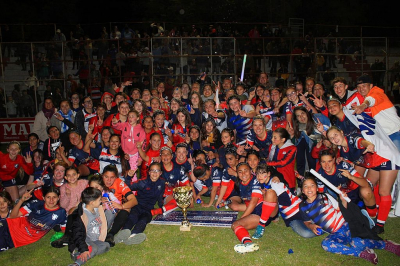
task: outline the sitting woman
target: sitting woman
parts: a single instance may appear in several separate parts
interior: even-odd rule
[[[347,210],[349,205],[343,196],[339,196],[344,209],[339,208],[339,202],[328,194],[319,194],[315,178],[311,177],[306,177],[301,188],[305,199],[300,204],[300,210],[302,214],[308,221],[305,222],[306,226],[317,235],[321,233],[318,231],[322,230],[330,234],[322,241],[322,246],[324,250],[333,253],[358,257],[362,258],[374,264],[378,264],[378,257],[372,249],[384,249],[397,255],[400,256],[400,245],[390,241],[384,241],[375,235],[369,234],[373,239],[356,237],[350,230],[348,221],[345,220],[341,210]],[[364,231],[369,228],[363,228]]]
[[[47,233],[56,225],[61,225],[61,228],[65,230],[66,218],[67,218],[65,210],[59,207],[58,203],[59,199],[59,189],[51,186],[44,194],[44,201],[34,200],[27,203],[22,207],[23,203],[29,200],[32,196],[30,192],[25,193],[14,207],[9,217],[5,221],[1,221],[0,232],[0,251],[2,251],[27,245],[35,242],[42,238]]]

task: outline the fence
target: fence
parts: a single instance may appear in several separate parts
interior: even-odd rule
[[[1,52],[0,56],[1,74],[0,86],[3,90],[4,104],[8,104],[5,96],[10,96],[16,84],[31,94],[34,101],[34,113],[41,109],[40,105],[44,95],[49,94],[58,99],[68,96],[73,89],[84,92],[94,86],[109,87],[128,79],[137,78],[144,80],[150,88],[158,82],[165,82],[167,89],[171,89],[185,82],[192,83],[204,72],[215,82],[230,78],[235,82],[239,81],[244,55],[247,55],[244,82],[252,86],[257,80],[258,72],[263,71],[269,73],[271,85],[279,78],[285,86],[294,81],[299,80],[303,81],[308,75],[329,86],[329,80],[336,76],[346,76],[350,84],[362,73],[369,73],[373,78],[374,83],[388,90],[399,72],[399,38],[336,38],[332,37],[320,38],[277,37],[261,38],[227,37],[152,37],[154,38],[112,39],[105,38],[92,40],[82,38],[78,40],[61,42],[36,42],[0,43]],[[33,78],[27,73],[32,70]],[[75,83],[80,86],[74,89]]]

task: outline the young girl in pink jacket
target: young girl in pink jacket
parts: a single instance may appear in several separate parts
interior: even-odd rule
[[[114,117],[112,121],[113,127],[121,131],[121,143],[123,151],[127,154],[129,154],[130,159],[129,160],[130,168],[136,172],[138,168],[138,164],[140,164],[139,159],[139,154],[136,145],[137,142],[141,142],[145,140],[146,134],[142,126],[138,122],[140,116],[136,110],[129,111],[127,121],[122,123]],[[136,173],[132,180],[135,181],[137,180]]]

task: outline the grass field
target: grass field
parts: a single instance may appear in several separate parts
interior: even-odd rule
[[[372,265],[364,260],[356,257],[332,254],[324,251],[320,245],[324,236],[307,239],[302,238],[285,226],[281,218],[278,223],[273,223],[267,227],[263,239],[254,241],[260,245],[260,251],[247,254],[238,254],[233,249],[234,245],[239,243],[233,232],[230,228],[192,227],[191,232],[179,232],[179,226],[159,225],[148,225],[145,232],[148,238],[145,242],[139,245],[127,246],[119,243],[108,252],[92,259],[86,265],[118,266],[135,265],[180,265],[184,266],[197,265],[325,265],[333,266],[338,265]],[[67,248],[55,249],[50,246],[50,238],[53,232],[52,231],[37,243],[0,253],[0,266],[67,265],[72,263]],[[380,236],[384,239],[390,239],[400,244],[400,218],[389,218],[385,227],[385,233]],[[377,250],[380,265],[400,265],[400,258],[393,254],[386,251]],[[6,152],[6,145],[0,145],[1,151]],[[205,208],[195,207],[199,210],[210,210]],[[289,249],[294,250],[293,254],[288,254]]]
[[[324,236],[307,239],[302,238],[285,226],[281,218],[278,223],[273,223],[267,227],[264,238],[254,241],[260,245],[260,251],[247,254],[237,254],[232,247],[239,242],[230,228],[220,228],[192,227],[191,232],[180,232],[179,226],[159,225],[149,225],[145,232],[148,238],[145,242],[139,245],[127,246],[123,244],[118,244],[107,253],[96,257],[89,261],[86,265],[181,265],[185,266],[192,265],[327,265],[331,266],[338,265],[372,265],[364,260],[356,257],[337,255],[326,252],[321,248],[320,244]],[[57,249],[51,247],[49,243],[52,231],[37,243],[0,253],[0,265],[24,266],[31,265],[67,265],[72,263],[67,248]],[[389,218],[385,227],[385,234],[380,236],[400,243],[400,218]],[[400,258],[393,254],[386,251],[377,250],[380,265],[400,265]],[[288,254],[289,249],[293,250],[294,254]]]

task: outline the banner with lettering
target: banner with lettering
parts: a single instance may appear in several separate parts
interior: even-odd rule
[[[27,142],[28,140],[27,138],[29,133],[32,131],[34,122],[34,118],[10,118],[6,119],[1,119],[0,122],[0,143],[6,143],[15,140],[21,142]]]

